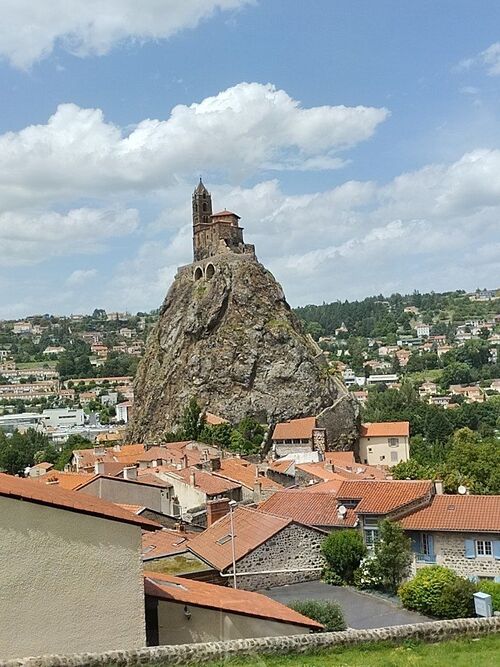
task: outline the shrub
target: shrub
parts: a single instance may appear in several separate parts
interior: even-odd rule
[[[364,544],[362,536],[358,531],[350,529],[331,532],[323,542],[321,548],[330,570],[338,575],[342,581],[349,583],[353,583],[353,576],[355,571],[358,567],[361,560],[366,554],[366,548]]]
[[[344,582],[340,576],[335,572],[330,569],[331,568],[326,567],[323,571],[322,576],[322,582],[332,585],[342,586]]]
[[[296,600],[289,603],[288,606],[303,615],[322,624],[326,631],[339,631],[347,629],[340,605],[334,602],[321,600]]]
[[[368,555],[361,561],[358,569],[354,574],[354,582],[355,586],[361,589],[377,589],[381,587],[382,579],[378,562],[376,558],[372,555]]]
[[[491,595],[492,599],[493,611],[500,611],[500,583],[492,581],[480,581],[478,585],[478,590],[485,593]]]
[[[452,571],[445,567],[436,565],[420,568],[414,578],[401,586],[399,592],[402,603],[408,609],[439,618],[448,618],[467,617],[473,614],[473,602],[472,595],[475,590],[474,585],[468,580],[458,576]]]
[[[375,547],[375,559],[377,563],[377,570],[381,580],[381,585],[384,590],[391,593],[396,593],[398,587],[408,574],[412,559],[411,550],[411,541],[405,534],[400,525],[384,519],[379,526],[379,541]]]

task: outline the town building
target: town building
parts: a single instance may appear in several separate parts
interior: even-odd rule
[[[376,423],[366,423],[361,426],[359,442],[359,457],[361,462],[370,465],[381,465],[391,467],[403,461],[407,461],[410,457],[409,446],[409,422],[380,422]]]
[[[326,447],[326,430],[322,428],[317,428],[317,422],[315,417],[306,417],[304,418],[294,419],[279,423],[275,427],[272,436],[272,445],[275,456],[279,458],[293,452],[325,451]]]
[[[39,655],[134,649],[146,645],[144,592],[141,553],[141,531],[159,529],[158,524],[135,515],[112,504],[90,496],[60,489],[34,480],[26,480],[0,474],[0,600],[1,615],[0,634],[1,655],[3,660]]]

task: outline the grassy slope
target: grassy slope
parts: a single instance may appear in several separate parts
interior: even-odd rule
[[[324,653],[305,655],[294,655],[279,657],[258,656],[239,661],[228,661],[211,663],[209,667],[357,667],[434,667],[490,667],[500,664],[500,635],[492,635],[480,639],[452,641],[435,644],[408,642],[400,646],[391,646],[378,644],[368,645],[358,648],[335,649]]]

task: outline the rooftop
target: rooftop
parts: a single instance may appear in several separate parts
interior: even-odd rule
[[[177,476],[186,483],[190,485],[194,475],[194,482],[193,486],[208,495],[219,495],[241,487],[241,483],[233,482],[209,472],[203,471],[197,468],[185,468],[168,474],[172,476]]]
[[[399,422],[378,422],[362,424],[360,434],[363,437],[391,437],[404,436],[408,437],[410,426],[408,421],[403,421]]]
[[[312,438],[312,432],[316,425],[316,417],[306,417],[304,418],[294,419],[279,423],[276,425],[272,436],[272,440],[303,439],[308,439]]]
[[[245,507],[239,506],[233,513],[235,557],[238,561],[290,524],[292,520]],[[224,570],[232,564],[232,556],[230,514],[227,514],[189,542],[188,549],[218,570]]]
[[[243,459],[232,457],[234,458],[221,459],[221,468],[213,473],[221,477],[232,481],[237,482],[246,487],[252,489],[256,483],[260,483],[263,490],[278,490],[282,488],[281,485],[266,477],[258,474],[258,466]]]
[[[51,469],[47,474],[37,477],[31,478],[36,482],[47,485],[54,486],[58,488],[69,490],[75,490],[95,477],[94,474],[65,472],[55,470]]]
[[[0,473],[0,496],[12,498],[74,512],[92,515],[102,518],[133,524],[147,530],[156,530],[160,528],[160,524],[141,517],[137,516],[113,503],[85,494],[59,488],[55,485],[42,484],[35,480],[23,479]]]
[[[356,480],[356,481],[344,481],[337,494],[337,498],[340,502],[344,500],[355,500],[359,501],[355,509],[357,514],[388,514],[420,500],[430,499],[434,484],[430,481],[397,480]]]
[[[185,552],[187,548],[187,543],[194,534],[165,528],[160,531],[144,533],[142,537],[142,554],[144,560],[150,560],[156,558],[160,558],[169,555]]]
[[[196,580],[149,572],[145,572],[145,594],[158,598],[187,605],[198,606],[224,612],[229,612],[262,619],[307,627],[313,630],[320,630],[324,627],[316,622],[301,615],[288,607],[261,594],[202,582]]]
[[[468,495],[435,495],[428,506],[419,510],[404,518],[400,522],[403,527],[408,530],[416,530],[492,532],[500,533],[500,495],[489,496],[485,495],[480,496]]]
[[[211,216],[212,218],[217,217],[226,217],[233,216],[239,219],[240,219],[240,216],[239,216],[235,213],[225,209],[216,213],[215,213]]]
[[[338,505],[335,493],[328,492],[311,494],[308,489],[278,491],[268,499],[259,505],[259,512],[269,512],[275,515],[291,519],[299,523],[312,526],[343,526],[350,527],[355,524],[356,516],[353,510],[349,510],[344,520],[338,516]]]

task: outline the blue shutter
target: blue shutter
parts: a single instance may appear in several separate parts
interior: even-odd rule
[[[428,534],[427,538],[428,542],[429,552],[429,556],[433,557],[434,555],[434,551],[433,536],[429,534]]]
[[[494,541],[493,542],[493,554],[495,558],[495,559],[500,560],[500,540],[496,540]]]
[[[418,534],[412,534],[411,539],[412,551],[417,554],[420,553],[420,535]]]
[[[465,540],[465,557],[470,559],[474,559],[475,557],[475,545],[474,540]]]

